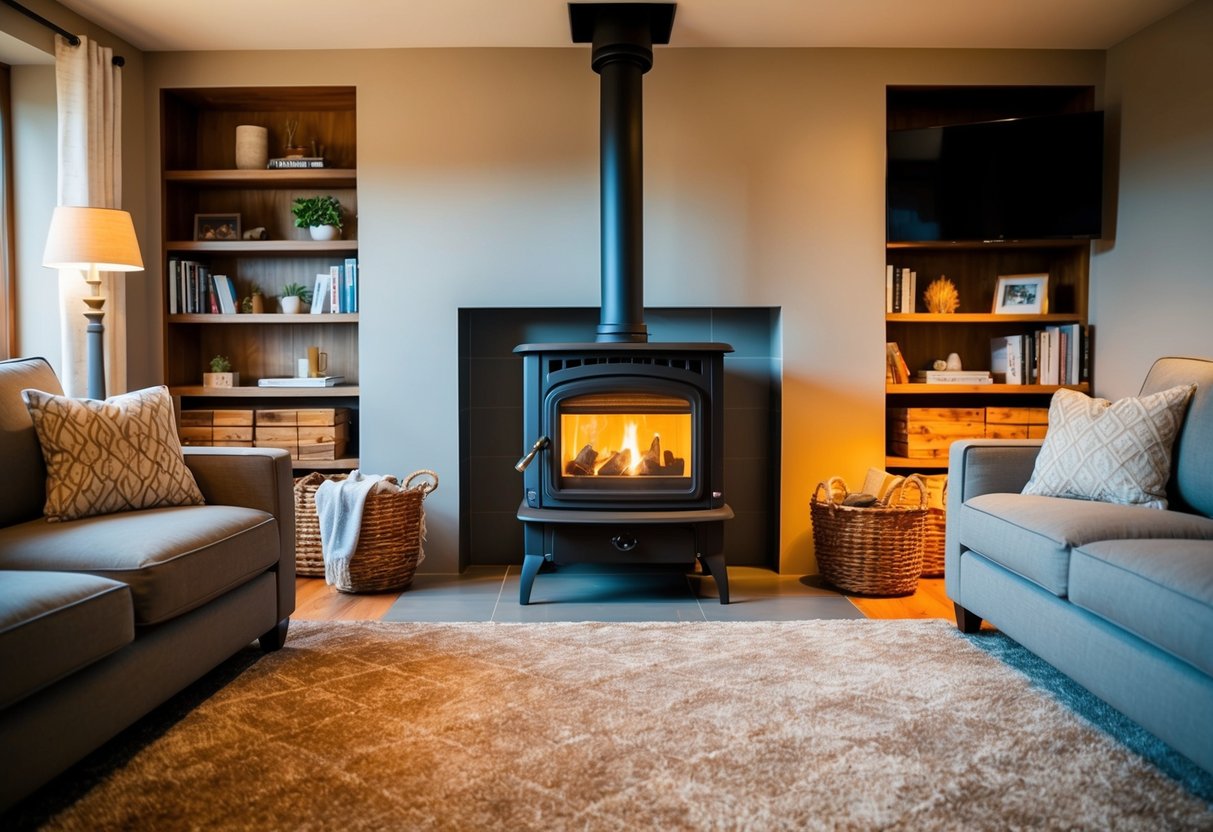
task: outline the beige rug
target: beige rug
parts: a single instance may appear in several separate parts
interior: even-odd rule
[[[490,624],[293,623],[286,648],[257,662],[47,823],[53,829],[445,830],[830,829],[1213,829],[1210,808],[940,621],[810,621],[806,622]]]

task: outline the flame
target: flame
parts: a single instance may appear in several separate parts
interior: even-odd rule
[[[627,475],[635,475],[636,470],[641,460],[641,455],[637,440],[638,426],[635,421],[630,421],[625,424],[623,439],[619,450],[629,450],[631,454],[632,465],[627,470]]]

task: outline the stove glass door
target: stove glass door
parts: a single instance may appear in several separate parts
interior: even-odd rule
[[[560,489],[686,492],[693,489],[696,474],[694,404],[687,398],[655,391],[589,392],[561,399],[557,408],[559,422],[557,455]]]

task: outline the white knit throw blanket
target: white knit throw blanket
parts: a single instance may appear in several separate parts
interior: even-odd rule
[[[365,501],[373,489],[381,483],[386,487],[397,487],[379,475],[363,476],[359,470],[355,470],[344,480],[327,480],[318,487],[315,496],[326,582],[330,585],[350,586],[349,568],[352,556],[357,546]]]

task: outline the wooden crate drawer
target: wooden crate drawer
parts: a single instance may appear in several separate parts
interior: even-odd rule
[[[348,423],[350,414],[349,408],[318,408],[287,410],[256,410],[256,423],[257,427],[291,426],[304,425],[317,426],[334,425]]]
[[[986,437],[997,439],[1030,439],[1043,438],[1047,431],[1048,409],[1037,407],[986,407]]]
[[[181,411],[179,436],[183,445],[198,446],[220,445],[227,446],[251,446],[253,441],[254,410],[249,409],[197,410],[197,409]]]
[[[890,408],[888,412],[888,430],[890,450],[897,456],[917,458],[935,458],[946,457],[951,443],[956,439],[969,438],[982,438],[986,435],[985,408]]]
[[[297,459],[330,460],[344,456],[348,445],[350,412],[348,408],[316,408],[292,410],[257,410],[256,415],[256,426],[254,432],[254,442],[257,447],[272,447],[286,449]]]

